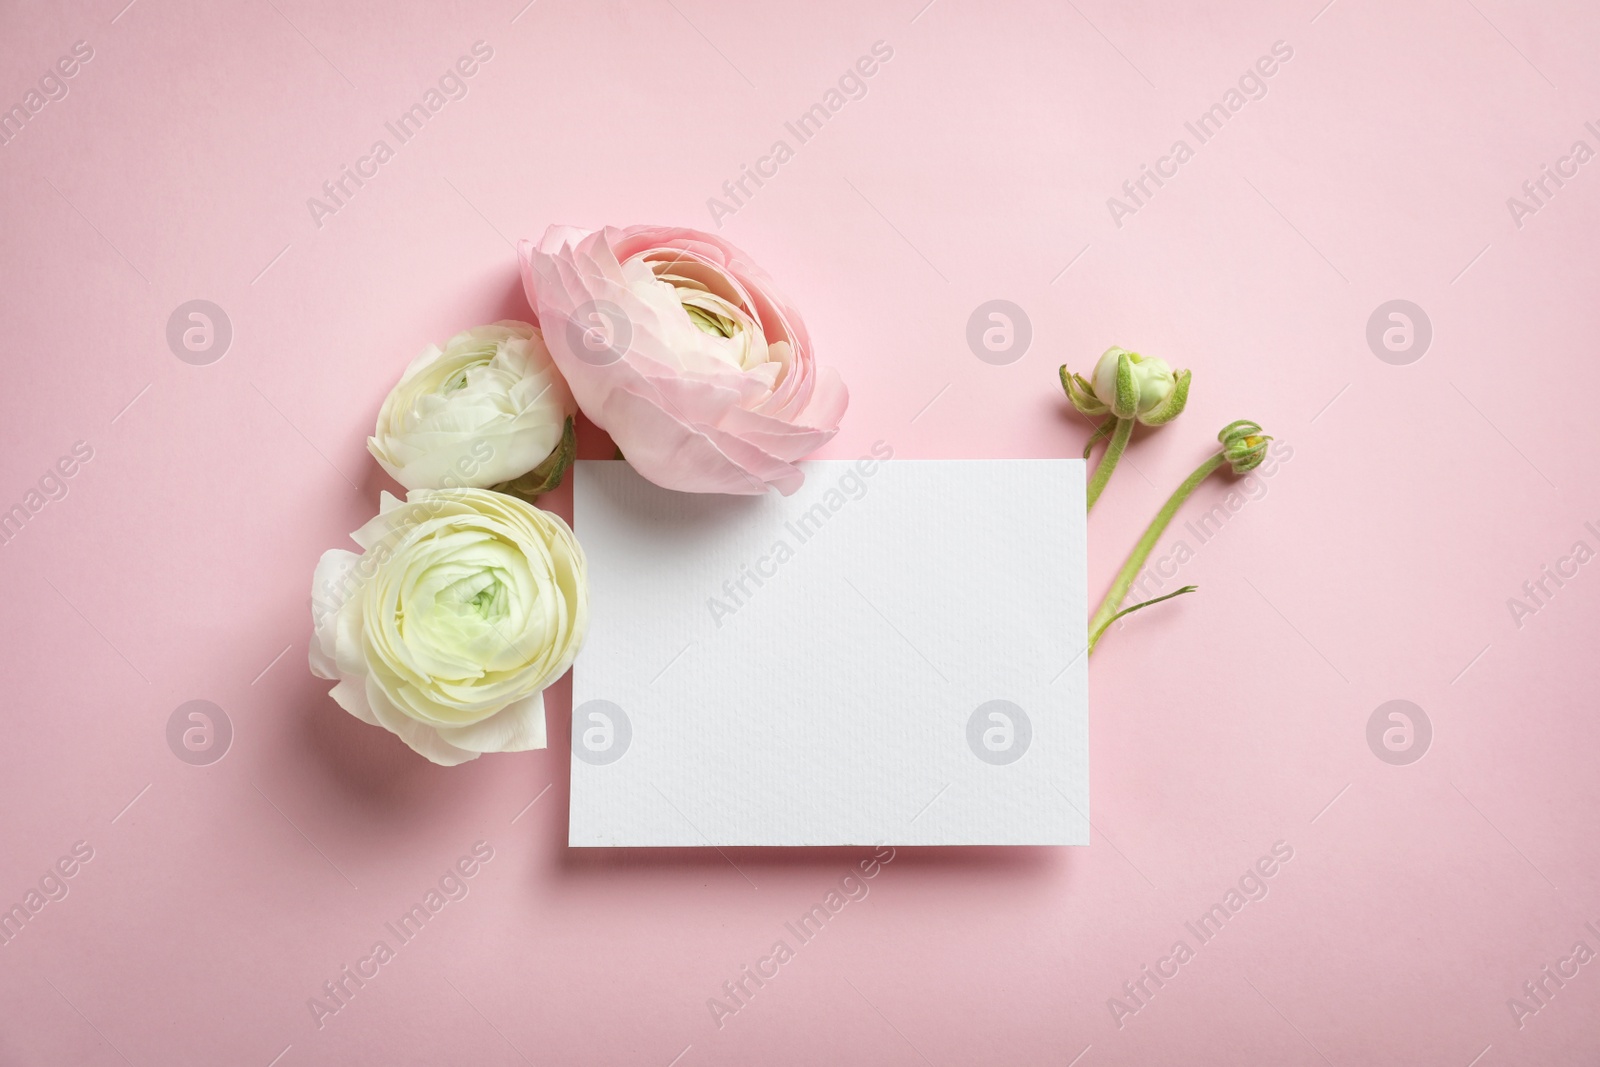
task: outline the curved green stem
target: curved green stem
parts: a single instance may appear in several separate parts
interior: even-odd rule
[[[1136,544],[1089,623],[1089,650],[1091,654],[1097,641],[1116,614],[1140,569],[1179,509],[1196,487],[1225,462],[1225,455],[1219,452],[1200,464],[1193,473],[1184,480],[1164,504]]]
[[[1197,591],[1198,587],[1194,585],[1187,585],[1170,593],[1150,599],[1120,610],[1113,615],[1096,631],[1090,637],[1090,650],[1103,632],[1119,619],[1152,605],[1183,595]]]
[[[1107,419],[1098,425],[1093,433],[1086,443],[1082,455],[1083,460],[1088,460],[1091,456],[1094,446],[1110,434],[1114,427],[1115,419]]]
[[[1091,510],[1107,485],[1131,436],[1134,424],[1134,419],[1116,419],[1117,424],[1108,446],[1087,486],[1087,510]]]

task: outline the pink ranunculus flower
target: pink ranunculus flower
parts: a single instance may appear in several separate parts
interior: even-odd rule
[[[836,371],[816,365],[808,335],[798,313],[776,292],[769,278],[737,249],[715,235],[683,228],[639,226],[588,231],[552,226],[538,243],[522,240],[519,249],[524,283],[549,349],[583,413],[610,435],[628,461],[647,479],[672,490],[754,495],[774,487],[787,496],[805,479],[796,464],[835,435],[849,397]]]

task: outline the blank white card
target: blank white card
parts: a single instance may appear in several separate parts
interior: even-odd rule
[[[735,497],[677,493],[647,483],[622,461],[580,461],[575,468],[574,528],[588,556],[592,622],[574,670],[569,844],[576,846],[1059,845],[1089,843],[1084,464],[1079,460],[903,461],[872,457],[806,463],[806,484],[792,496]]]

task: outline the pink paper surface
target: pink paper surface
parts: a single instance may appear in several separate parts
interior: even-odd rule
[[[1594,404],[1600,162],[1572,157],[1575,141],[1600,150],[1599,8],[1574,2],[996,3],[737,5],[699,1],[380,4],[110,2],[12,5],[0,16],[0,107],[22,106],[0,150],[0,306],[6,326],[0,507],[40,505],[0,550],[9,733],[0,783],[0,905],[43,903],[0,950],[2,1064],[1119,1064],[1581,1064],[1600,1048],[1600,868],[1594,650],[1600,567],[1570,554],[1600,548]],[[1075,456],[1088,431],[1061,398],[1054,373],[1120,343],[1195,371],[1189,410],[1173,426],[1140,433],[1089,526],[1095,596],[1151,514],[1229,420],[1253,417],[1293,451],[1247,494],[1208,482],[1162,542],[1163,591],[1194,582],[1201,592],[1140,615],[1102,644],[1091,671],[1094,841],[1088,849],[900,850],[810,942],[787,932],[867,851],[577,851],[566,848],[569,683],[551,691],[550,750],[438,769],[337,708],[305,667],[313,562],[372,514],[387,480],[363,449],[381,398],[416,352],[468,325],[527,314],[512,245],[553,223],[715,225],[782,283],[853,394],[843,429],[821,458],[854,458],[882,438],[905,458]],[[219,762],[184,763],[167,739],[174,710],[197,699],[223,709],[233,737]],[[1386,763],[1367,739],[1374,711],[1397,698],[1424,709],[1433,736],[1420,761]],[[998,298],[1024,309],[1032,342],[1010,362],[980,360],[966,340],[973,311]],[[1412,363],[1377,358],[1367,322],[1393,299],[1424,309],[1432,342]],[[233,335],[225,353],[174,355],[167,324],[192,299],[223,308]],[[448,902],[407,942],[388,930],[460,863]],[[1242,881],[1256,895],[1204,942],[1188,929]],[[749,167],[768,174],[715,219],[707,202]],[[1219,102],[1229,118],[1203,142],[1186,127]],[[428,119],[404,142],[387,127],[421,102]],[[837,102],[804,143],[785,124]],[[1184,523],[1223,505],[1203,538]],[[583,454],[610,454],[591,427]],[[794,958],[763,965],[780,939]]]

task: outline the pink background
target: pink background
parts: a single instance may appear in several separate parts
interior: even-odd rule
[[[1519,627],[1506,602],[1598,525],[1595,337],[1600,163],[1589,163],[1519,228],[1505,202],[1600,119],[1600,8],[1510,0],[1190,5],[933,1],[748,6],[689,0],[359,4],[95,0],[0,14],[0,107],[16,103],[79,40],[94,56],[0,153],[0,305],[6,326],[0,509],[19,502],[78,440],[95,454],[0,552],[9,725],[0,798],[0,903],[10,907],[80,840],[94,856],[0,953],[0,1064],[972,1064],[1579,1064],[1600,1051],[1600,961],[1587,964],[1519,1027],[1506,1002],[1600,927],[1595,649],[1600,565],[1585,566]],[[1118,342],[1195,371],[1190,408],[1174,426],[1140,434],[1090,525],[1096,595],[1150,515],[1230,419],[1257,418],[1294,453],[1203,547],[1177,525],[1157,556],[1190,542],[1180,578],[1203,588],[1112,633],[1092,666],[1093,846],[1076,850],[906,850],[720,1030],[706,1006],[864,851],[568,851],[565,842],[569,684],[553,690],[550,749],[440,769],[337,709],[305,667],[313,561],[373,513],[385,480],[363,448],[382,394],[421,347],[469,325],[526,312],[510,244],[555,222],[713,225],[705,203],[881,39],[894,58],[721,229],[783,282],[854,397],[829,457],[855,457],[883,438],[904,458],[1076,455],[1087,430],[1060,397],[1054,371]],[[481,839],[494,860],[319,1031],[306,1004]],[[468,86],[319,229],[305,202],[358,157],[478,39],[494,50]],[[1120,228],[1106,205],[1280,39],[1294,50],[1266,87]],[[1106,1002],[1137,978],[1279,840],[1295,850],[1269,887],[1120,1027]],[[1422,360],[1399,367],[1376,359],[1364,336],[1373,309],[1398,297],[1422,306],[1435,334]],[[167,748],[167,718],[192,698],[218,703],[236,731],[225,759],[191,767]],[[167,349],[167,317],[195,297],[225,308],[235,336],[220,362],[189,366]],[[972,309],[997,297],[1026,309],[1034,340],[1016,363],[981,363],[964,341]],[[1417,702],[1434,726],[1424,758],[1394,767],[1368,749],[1368,716],[1395,697]],[[1200,491],[1186,519],[1224,499],[1221,478]]]

